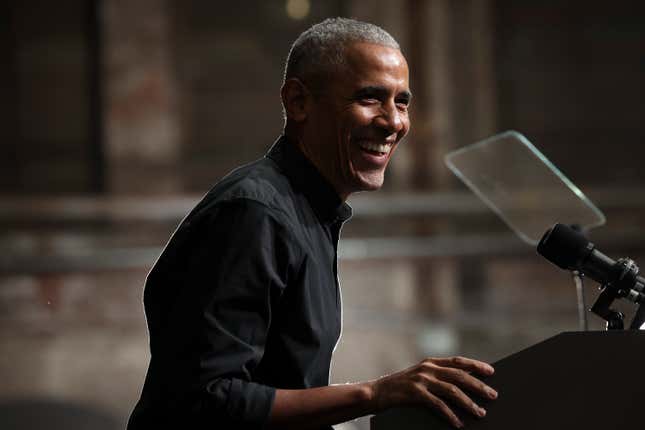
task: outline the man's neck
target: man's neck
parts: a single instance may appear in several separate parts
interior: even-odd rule
[[[325,171],[324,167],[319,165],[314,157],[311,156],[307,146],[302,137],[299,133],[295,133],[293,129],[286,124],[283,133],[289,142],[298,148],[301,152],[311,163],[317,170],[334,189],[343,203],[345,202],[351,193],[349,192],[339,192],[339,188]]]

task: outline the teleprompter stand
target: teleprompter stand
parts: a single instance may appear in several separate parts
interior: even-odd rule
[[[606,430],[611,429],[645,429],[643,410],[645,402],[645,332],[636,330],[610,330],[599,332],[569,332],[558,335],[494,363],[496,371],[494,375],[482,379],[499,392],[499,397],[496,401],[475,400],[487,410],[487,416],[481,420],[462,410],[456,410],[467,429],[486,430],[521,429],[525,430],[564,429]],[[442,418],[426,409],[420,408],[396,408],[371,417],[371,430],[437,430],[453,428]]]

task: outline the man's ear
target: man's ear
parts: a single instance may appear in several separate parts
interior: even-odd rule
[[[289,78],[284,83],[281,89],[281,96],[282,102],[286,115],[287,119],[297,122],[302,122],[307,119],[309,100],[311,93],[303,83],[298,78]]]

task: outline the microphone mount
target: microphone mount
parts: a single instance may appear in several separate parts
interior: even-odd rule
[[[644,285],[636,281],[639,272],[639,268],[634,261],[628,258],[618,259],[612,268],[612,275],[609,280],[602,284],[601,288],[601,292],[590,310],[595,314],[607,321],[606,330],[624,330],[624,314],[611,308],[614,301],[619,298],[624,298],[639,305],[639,307],[630,325],[630,329],[639,329],[641,325],[645,322],[645,308],[642,306],[645,301],[645,294],[643,294]]]

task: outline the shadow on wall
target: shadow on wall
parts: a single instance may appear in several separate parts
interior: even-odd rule
[[[0,429],[7,430],[46,430],[63,429],[86,430],[116,430],[121,428],[122,424],[110,415],[87,406],[69,403],[51,399],[15,399],[0,402]]]

